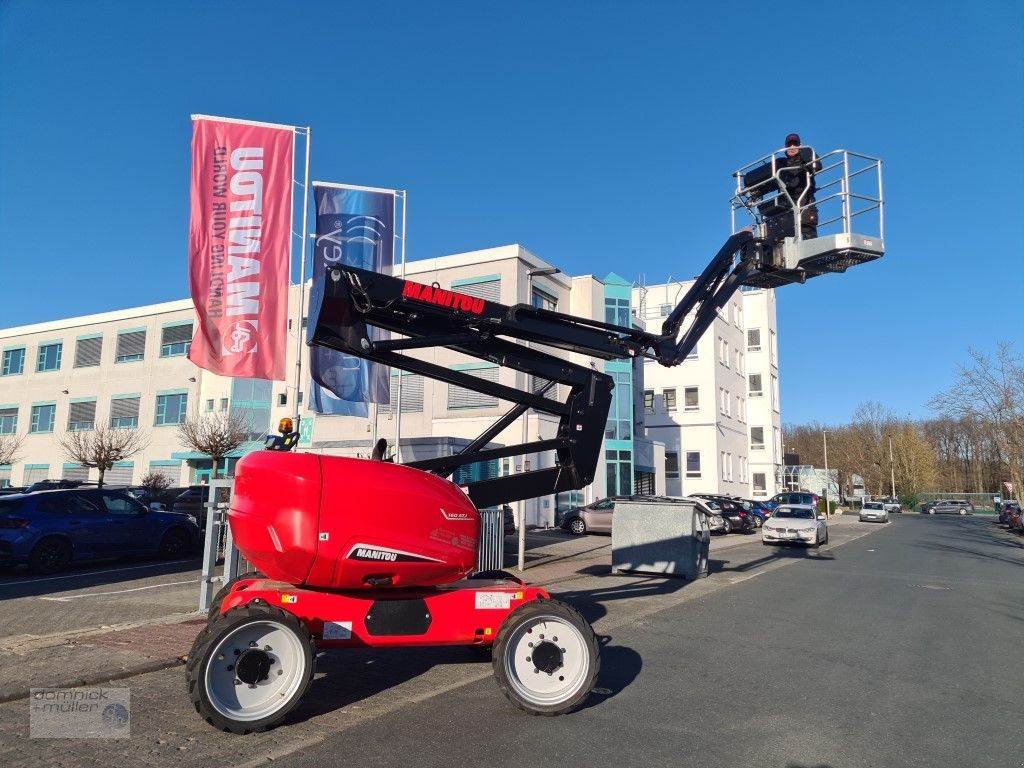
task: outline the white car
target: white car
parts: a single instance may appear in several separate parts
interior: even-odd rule
[[[762,527],[762,543],[766,545],[788,543],[800,543],[815,547],[828,542],[828,531],[826,517],[818,514],[815,507],[808,505],[780,505],[764,523]]]
[[[868,501],[864,503],[859,515],[859,520],[862,522],[871,521],[888,523],[890,514],[887,503],[881,502],[874,502]]]

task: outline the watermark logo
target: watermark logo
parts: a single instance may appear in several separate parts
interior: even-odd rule
[[[79,688],[32,688],[30,694],[30,737],[35,738],[102,738],[109,739],[128,738],[130,734],[130,690],[126,688],[83,687]]]

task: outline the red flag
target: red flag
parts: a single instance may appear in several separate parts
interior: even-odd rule
[[[294,129],[195,117],[193,123],[189,262],[191,293],[199,321],[188,356],[196,365],[224,376],[285,380],[288,300],[291,244]]]

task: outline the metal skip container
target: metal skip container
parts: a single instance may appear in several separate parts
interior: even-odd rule
[[[617,573],[629,572],[670,576],[688,579],[697,579],[707,575],[710,532],[705,516],[691,499],[665,499],[661,500],[616,502],[612,535],[612,570]]]

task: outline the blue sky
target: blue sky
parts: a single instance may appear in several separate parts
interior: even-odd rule
[[[185,297],[189,113],[198,112],[312,126],[314,178],[409,189],[409,257],[422,258],[517,241],[569,272],[617,273],[650,282],[698,273],[728,233],[729,171],[778,144],[793,129],[818,148],[849,147],[886,160],[887,256],[880,262],[778,292],[784,421],[842,421],[865,399],[878,399],[901,413],[924,416],[926,399],[949,383],[969,344],[986,350],[1003,338],[1024,347],[1024,109],[1021,2],[796,4],[760,3],[288,3],[5,2],[0,7],[0,265],[3,277],[0,327]]]

